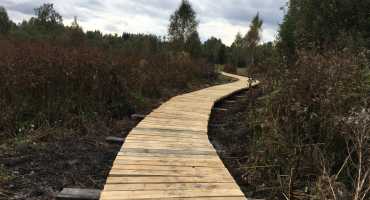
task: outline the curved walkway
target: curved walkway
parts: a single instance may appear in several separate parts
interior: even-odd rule
[[[100,200],[157,200],[161,199],[168,200],[201,200],[205,199],[218,200],[239,200],[246,199],[238,186],[223,164],[207,137],[208,120],[215,102],[233,93],[249,87],[249,78],[223,73],[224,75],[237,78],[237,82],[212,87],[172,98],[150,114],[131,131],[124,144],[117,156],[109,175]]]

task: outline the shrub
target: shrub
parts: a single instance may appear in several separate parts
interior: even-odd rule
[[[164,89],[185,89],[190,82],[212,76],[213,68],[200,60],[193,60],[184,55],[172,55],[164,53],[143,57],[133,55],[127,56],[121,52],[109,53],[100,48],[94,48],[82,44],[75,47],[67,47],[46,42],[23,41],[7,39],[1,39],[0,44],[0,92],[1,96],[0,101],[1,108],[0,121],[0,131],[11,133],[25,129],[30,124],[38,126],[46,123],[50,125],[63,124],[74,114],[86,118],[92,118],[98,115],[104,115],[112,117],[121,117],[145,106],[145,100],[138,101],[138,99],[159,97]]]
[[[370,79],[369,64],[365,54],[352,52],[348,50],[339,52],[320,53],[303,51],[298,53],[297,62],[292,66],[281,69],[279,76],[274,77],[274,91],[268,96],[263,99],[263,109],[250,112],[247,123],[253,131],[251,143],[250,159],[247,163],[262,166],[274,166],[272,170],[261,169],[249,172],[249,174],[258,173],[276,177],[276,179],[267,179],[269,184],[283,188],[283,192],[290,200],[297,191],[305,191],[317,197],[319,191],[314,189],[317,185],[323,192],[325,187],[330,188],[330,184],[346,189],[355,194],[356,190],[351,181],[357,179],[353,168],[346,166],[350,173],[340,173],[336,178],[332,179],[341,169],[349,155],[348,148],[356,152],[360,150],[356,145],[356,136],[357,125],[343,122],[355,111],[360,111],[368,108],[369,81]],[[352,155],[353,166],[357,166],[359,161],[358,156]],[[368,130],[365,134],[364,138],[369,138]],[[331,197],[338,192],[334,191]]]

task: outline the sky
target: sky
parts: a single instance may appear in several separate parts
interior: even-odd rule
[[[182,0],[47,0],[0,0],[0,6],[4,6],[7,10],[10,18],[15,22],[20,22],[25,19],[28,19],[34,15],[34,8],[38,7],[44,3],[53,3],[55,8],[62,16],[65,24],[69,25],[72,23],[74,16],[77,16],[79,24],[86,30],[99,30],[105,33],[116,33],[120,35],[124,32],[154,34],[162,36],[166,35],[171,14],[175,11]],[[264,22],[262,36],[262,42],[272,41],[276,36],[278,27],[282,20],[283,14],[281,7],[285,6],[287,0],[190,0],[196,12],[199,23],[198,30],[203,41],[213,36],[221,39],[227,45],[231,45],[234,40],[237,33],[240,32],[244,35],[248,31],[250,22],[258,11]]]

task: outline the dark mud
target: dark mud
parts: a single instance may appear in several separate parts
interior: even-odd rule
[[[129,132],[138,122],[126,116],[121,119],[108,119],[100,117],[94,120],[84,120],[79,117],[71,117],[70,122],[62,127],[55,127],[41,128],[16,137],[0,141],[0,200],[49,200],[54,199],[55,195],[64,187],[98,189],[102,189],[114,159],[121,145],[106,143],[105,138],[111,136],[125,138]],[[232,81],[228,79],[222,78],[215,81],[191,85],[188,90],[176,91],[169,91],[161,99],[152,99],[149,103],[150,105],[148,109],[140,111],[141,114],[146,114],[173,96],[207,87],[214,85],[226,83]]]

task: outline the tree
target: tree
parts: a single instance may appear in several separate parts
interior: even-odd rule
[[[8,15],[5,8],[0,6],[0,34],[6,34],[10,31],[12,23],[11,22],[9,19]]]
[[[196,57],[202,56],[201,55],[201,49],[202,43],[201,43],[199,35],[197,31],[195,32],[193,32],[189,38],[186,42],[186,43],[185,47],[187,52],[189,52],[191,56]]]
[[[77,16],[74,16],[74,20],[71,25],[71,28],[76,29],[82,29],[78,23]]]
[[[245,67],[245,43],[243,38],[240,32],[238,33],[237,33],[236,37],[232,45],[231,46],[231,62],[234,66],[239,67]]]
[[[261,18],[260,20],[259,13],[257,13],[255,17],[253,19],[250,25],[250,28],[248,32],[245,37],[246,46],[248,54],[249,54],[249,64],[254,65],[255,63],[255,54],[256,48],[259,43],[261,39],[261,33],[263,22]]]
[[[223,43],[218,50],[217,61],[218,59],[218,64],[221,64],[222,65],[226,63],[226,47]]]
[[[70,27],[67,28],[67,30],[69,34],[70,44],[78,46],[79,45],[83,44],[85,40],[85,35],[83,31],[83,30],[78,23],[77,16],[75,16],[73,21]]]
[[[284,16],[283,22],[280,26],[278,37],[278,48],[286,63],[294,63],[296,44],[296,12],[297,14],[296,6],[294,6],[295,1],[291,1],[289,5],[288,13]]]
[[[364,47],[370,48],[370,17],[369,13],[370,7],[370,1],[364,0],[360,0],[355,2],[351,0],[290,0],[288,4],[288,8],[279,32],[279,41],[278,46],[280,51],[287,61],[294,64],[296,50],[303,49],[319,49],[324,50],[329,48],[334,49],[342,49],[349,46],[357,48]]]
[[[35,9],[35,13],[37,17],[34,22],[38,25],[44,26],[49,28],[53,26],[62,25],[63,19],[62,21],[62,16],[55,10],[53,4],[52,4],[46,3],[48,4],[44,4],[40,7]]]
[[[197,32],[198,22],[196,19],[196,14],[188,0],[182,0],[182,2],[180,6],[170,18],[170,23],[168,31],[170,41],[175,44],[175,47],[182,49],[184,45],[192,35],[196,32]]]
[[[211,37],[211,38],[206,41],[205,40],[203,51],[204,51],[203,54],[208,60],[208,62],[210,62],[214,64],[224,64],[226,60],[226,47],[222,42],[221,40],[214,37]]]
[[[244,46],[243,42],[243,38],[240,32],[238,32],[234,41],[232,44],[232,47],[237,48],[243,48]]]

